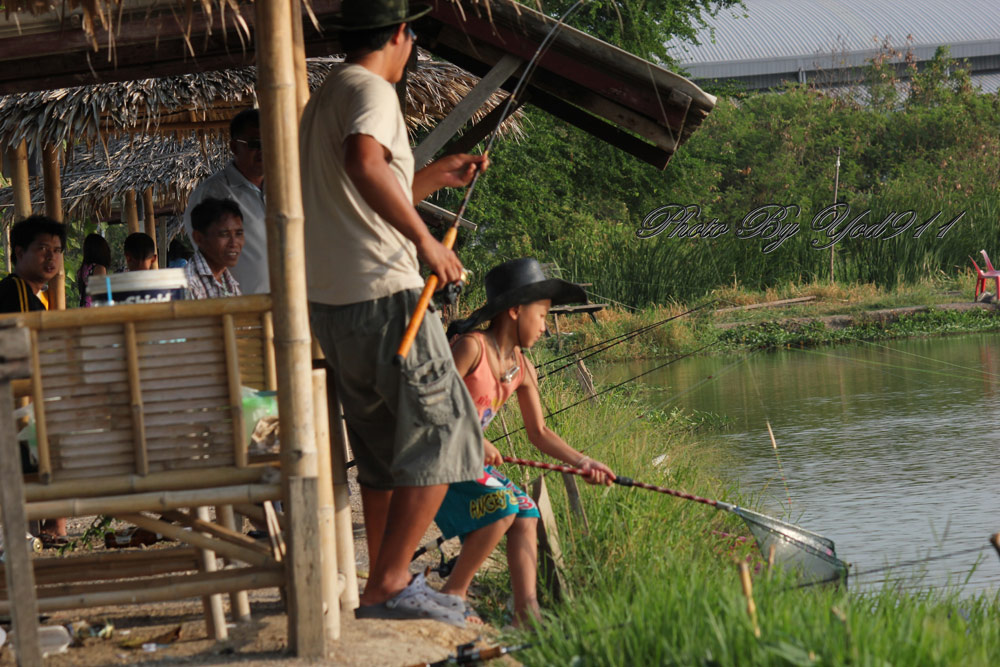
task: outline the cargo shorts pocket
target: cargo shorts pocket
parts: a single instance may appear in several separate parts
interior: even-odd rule
[[[440,425],[450,424],[457,417],[453,395],[454,382],[456,378],[452,370],[454,364],[449,358],[429,361],[403,371],[410,399],[409,403],[414,406],[414,414],[410,415],[416,422]]]

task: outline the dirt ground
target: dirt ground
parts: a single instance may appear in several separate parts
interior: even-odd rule
[[[277,588],[250,592],[253,620],[244,624],[229,624],[229,640],[217,642],[208,638],[200,601],[105,607],[53,613],[45,618],[43,625],[66,625],[84,621],[95,629],[109,622],[114,629],[110,639],[88,636],[69,647],[65,653],[50,656],[45,660],[46,667],[65,667],[133,664],[154,665],[223,665],[237,663],[250,667],[311,665],[392,666],[420,665],[443,659],[456,650],[457,645],[475,640],[479,646],[491,646],[498,631],[490,626],[472,626],[462,629],[433,621],[403,621],[357,620],[350,612],[341,616],[341,639],[333,646],[328,661],[311,661],[292,658],[287,648],[287,621]],[[360,577],[369,570],[363,534],[360,506],[354,506],[356,560]],[[94,517],[69,521],[68,531],[71,537],[82,535]],[[0,667],[15,666],[16,662],[9,640],[0,650]],[[430,553],[414,564],[413,571],[436,562],[437,556]],[[517,665],[516,661],[507,657],[492,664]],[[424,541],[433,539],[439,534],[433,525]],[[156,643],[155,651],[143,650],[143,643]],[[355,486],[352,490],[352,501],[359,498]],[[458,546],[446,545],[446,551],[455,551]],[[123,648],[126,642],[139,648]],[[105,548],[95,543],[94,552]],[[9,622],[1,625],[10,631]]]

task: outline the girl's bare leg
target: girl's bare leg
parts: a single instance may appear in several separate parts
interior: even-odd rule
[[[530,619],[537,619],[541,616],[537,596],[537,518],[520,518],[515,520],[507,534],[507,556],[514,598],[514,625],[519,628],[528,623]]]
[[[498,544],[503,536],[514,522],[514,515],[510,515],[474,531],[466,536],[459,557],[451,574],[443,587],[441,592],[458,596],[465,599],[470,585],[475,574]]]

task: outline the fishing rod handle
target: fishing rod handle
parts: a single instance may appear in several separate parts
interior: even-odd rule
[[[421,325],[432,297],[437,288],[439,281],[438,275],[432,273],[427,280],[412,314],[409,323],[397,349],[397,354],[393,360],[398,367],[407,357]],[[459,215],[456,220],[446,233],[442,243],[448,250],[452,249],[457,237]]]

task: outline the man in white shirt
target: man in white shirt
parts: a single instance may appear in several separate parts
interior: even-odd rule
[[[458,280],[463,269],[456,255],[432,237],[413,205],[441,187],[467,185],[478,167],[487,167],[485,156],[449,155],[414,173],[414,159],[393,83],[399,82],[416,38],[408,23],[430,10],[411,13],[405,0],[345,0],[342,5],[341,42],[347,54],[347,64],[334,70],[303,112],[300,140],[305,218],[307,285],[313,331],[332,367],[359,473],[371,567],[357,618],[428,618],[464,626],[465,601],[430,589],[421,575],[409,576],[409,561],[439,507],[450,482],[475,479],[482,471],[483,458],[482,436],[475,407],[455,367],[438,315],[429,312],[402,367],[393,365],[394,354],[423,285],[417,258],[425,262],[444,284]]]
[[[243,294],[270,293],[265,216],[265,202],[262,188],[264,169],[259,126],[259,113],[257,109],[249,109],[241,112],[232,119],[230,126],[230,145],[234,158],[226,168],[208,178],[197,187],[191,196],[184,214],[184,224],[186,232],[193,240],[190,214],[195,206],[208,198],[233,200],[238,206],[243,215],[245,243],[237,265],[230,271],[239,284]]]

